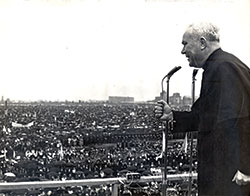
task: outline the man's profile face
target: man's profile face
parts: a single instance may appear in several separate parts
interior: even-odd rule
[[[192,67],[201,68],[202,64],[200,63],[202,62],[201,47],[199,39],[196,38],[198,37],[194,37],[191,33],[187,32],[185,32],[183,36],[182,42],[183,46],[183,48],[181,52],[183,54],[187,57],[187,59],[189,62],[189,66]]]

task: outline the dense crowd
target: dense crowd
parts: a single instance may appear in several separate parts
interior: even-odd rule
[[[65,180],[116,177],[123,176],[129,172],[136,172],[142,175],[156,175],[159,168],[162,168],[161,151],[162,147],[161,140],[162,125],[156,121],[153,115],[153,106],[149,104],[113,104],[103,103],[99,104],[87,103],[82,104],[41,105],[9,105],[7,108],[2,106],[0,111],[1,123],[1,153],[0,157],[2,181],[30,181]],[[35,190],[27,190],[8,191],[8,195],[18,195],[20,191],[20,195],[79,195],[80,193],[84,195],[111,195],[112,189],[112,185],[102,185],[91,187],[83,187],[59,188]],[[189,164],[190,154],[183,151],[183,141],[171,141],[168,150],[168,172],[174,174],[186,172],[189,170]],[[120,186],[121,195],[136,193],[138,195],[144,192],[145,194],[150,195],[156,194],[160,188],[160,184],[156,182],[152,182],[132,188],[124,185]],[[196,151],[194,150],[193,170],[196,170]],[[173,184],[177,190],[181,191],[179,184],[178,186]],[[11,173],[13,176],[6,176],[5,173]]]

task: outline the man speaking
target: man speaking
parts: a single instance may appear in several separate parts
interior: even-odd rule
[[[216,26],[210,23],[199,23],[190,25],[184,33],[182,42],[183,46],[181,53],[186,56],[190,66],[203,69],[202,83],[199,99],[194,103],[190,112],[183,112],[173,111],[165,101],[159,101],[155,109],[155,116],[163,121],[173,121],[173,133],[180,132],[198,131],[198,192],[199,196],[205,195],[214,196],[219,195],[230,196],[250,195],[250,185],[249,181],[250,175],[250,69],[235,56],[222,50],[220,44],[219,30]]]

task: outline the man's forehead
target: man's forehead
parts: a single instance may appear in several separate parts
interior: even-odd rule
[[[186,31],[183,35],[183,39],[189,39],[193,37],[193,36],[190,32]]]
[[[195,40],[194,39],[195,36],[191,33],[187,31],[183,34],[182,40],[182,44],[183,42],[187,42],[191,40]]]
[[[186,34],[188,33],[184,33],[182,39],[182,44],[186,44],[189,38],[190,37]]]

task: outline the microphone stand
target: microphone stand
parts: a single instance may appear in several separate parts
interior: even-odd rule
[[[191,138],[189,139],[191,139],[190,154],[190,160],[189,175],[189,181],[188,192],[188,196],[191,196],[192,190],[192,172],[193,156],[193,137],[194,137],[192,132],[189,134],[191,134]],[[193,71],[192,80],[192,104],[194,104],[195,100],[195,83],[196,79],[195,77],[198,71],[198,69],[194,69]]]
[[[163,196],[166,196],[167,186],[167,152],[168,136],[169,125],[169,121],[167,121],[165,125],[165,129],[163,129],[163,134],[162,151],[162,155],[164,167],[162,174],[163,172],[163,179],[162,188]],[[164,96],[163,82],[166,77],[167,79],[167,88],[166,101],[168,105],[169,103],[169,81],[172,75],[180,69],[181,69],[181,66],[176,66],[178,67],[174,67],[166,76],[164,76],[161,82],[162,92],[161,94],[163,101],[165,97]]]
[[[168,138],[169,122],[167,121],[163,130],[163,158],[162,156],[163,160],[164,167],[163,172],[163,181],[162,188],[163,196],[166,196],[167,188],[167,166],[168,162],[167,157],[167,152]],[[167,77],[167,83],[166,100],[167,104],[169,104],[169,83],[170,77]],[[164,92],[162,89],[162,97],[164,100]]]
[[[169,126],[169,122],[168,120],[165,124],[165,129],[163,129],[163,153],[162,155],[164,167],[163,172],[163,179],[162,188],[163,196],[167,196],[167,167],[168,163],[167,156],[168,136]],[[168,75],[164,77],[162,81],[162,99],[166,98],[164,97],[163,82],[164,79],[167,78],[166,83],[167,83],[166,100],[167,104],[169,104],[169,87],[170,75],[169,77]]]

